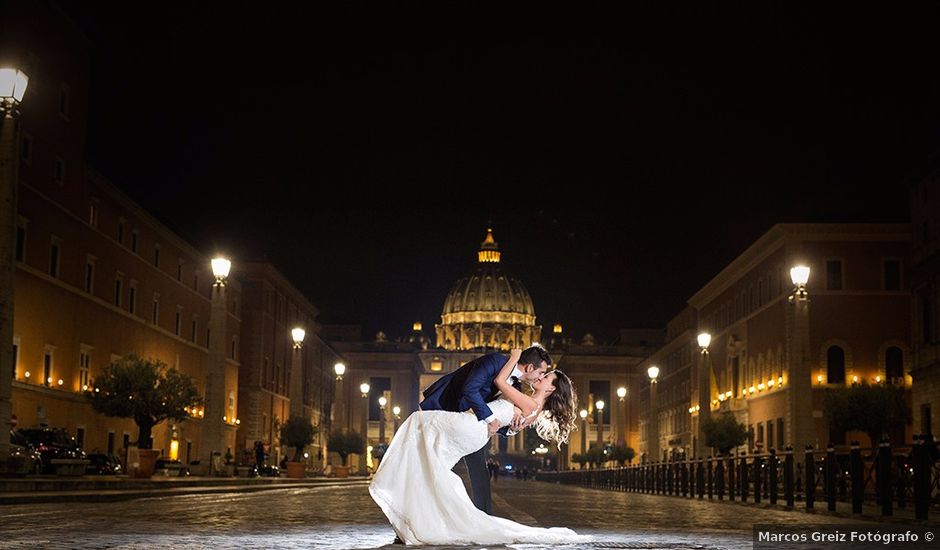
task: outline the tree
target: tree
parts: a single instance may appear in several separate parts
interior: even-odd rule
[[[872,385],[863,383],[827,391],[824,402],[825,415],[832,429],[839,432],[854,430],[862,431],[869,436],[872,447],[876,446],[883,438],[895,430],[902,429],[913,420],[911,411],[904,399],[904,391],[902,387],[882,384]]]
[[[601,466],[611,458],[604,453],[606,446],[595,443],[590,445],[589,449],[585,455],[592,468],[596,466]]]
[[[135,355],[130,355],[105,368],[92,382],[85,395],[95,411],[110,417],[133,418],[139,429],[137,444],[142,449],[152,449],[151,436],[153,427],[167,419],[184,420],[189,416],[189,410],[204,403],[192,378],[158,360],[141,358]]]
[[[332,433],[328,441],[328,446],[329,450],[337,452],[340,456],[345,467],[347,464],[347,458],[349,454],[364,454],[366,446],[364,438],[358,432],[352,431],[344,432],[338,431]]]
[[[574,453],[571,458],[572,462],[579,464],[581,470],[588,461],[586,456],[582,454],[578,453]]]
[[[702,429],[705,439],[705,445],[717,449],[719,453],[723,455],[728,453],[731,449],[741,445],[747,440],[748,434],[747,429],[745,425],[736,421],[732,413],[724,413],[716,417],[713,416],[706,419],[702,424]]]
[[[612,448],[610,459],[618,462],[620,466],[624,466],[625,463],[632,461],[636,454],[634,449],[624,445],[618,445]]]
[[[295,449],[293,462],[301,462],[303,450],[313,442],[314,438],[319,431],[317,427],[313,425],[308,418],[300,416],[291,416],[281,429],[280,436],[281,441],[288,446]]]

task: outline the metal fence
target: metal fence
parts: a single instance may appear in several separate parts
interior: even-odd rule
[[[903,509],[913,503],[915,519],[927,520],[930,507],[940,504],[940,463],[935,442],[916,435],[912,447],[892,448],[886,440],[874,449],[860,449],[858,442],[853,442],[848,452],[838,452],[831,445],[824,451],[808,446],[800,453],[788,446],[781,454],[772,449],[765,453],[732,453],[728,456],[686,459],[680,457],[672,460],[639,464],[615,468],[536,473],[537,480],[580,485],[602,489],[683,497],[760,503],[766,501],[773,505],[783,502],[790,509],[800,500],[810,510],[823,501],[829,511],[836,511],[836,502],[851,502],[853,514],[861,514],[864,503],[877,503],[883,516],[893,516],[895,507]]]

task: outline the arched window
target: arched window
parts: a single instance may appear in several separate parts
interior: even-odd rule
[[[827,383],[832,384],[845,384],[845,354],[842,348],[838,346],[831,346],[827,351]]]
[[[903,353],[900,348],[894,346],[887,348],[885,354],[885,360],[886,378],[889,383],[903,383],[904,372],[903,365]]]

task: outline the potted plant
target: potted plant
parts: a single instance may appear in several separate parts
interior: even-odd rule
[[[296,449],[292,461],[287,461],[287,477],[294,478],[303,478],[305,475],[305,470],[306,464],[304,460],[303,453],[304,449],[313,442],[318,431],[317,427],[313,426],[308,418],[300,416],[291,416],[285,424],[281,427],[280,436],[283,443],[290,447]]]
[[[348,454],[364,454],[366,446],[364,438],[358,433],[354,431],[342,432],[337,431],[331,434],[328,443],[328,449],[339,454],[342,461],[342,465],[334,466],[334,472],[336,477],[343,478],[348,477],[349,469],[347,464]]]
[[[141,358],[135,355],[130,355],[105,367],[101,374],[92,381],[85,395],[95,411],[110,417],[133,418],[138,427],[139,467],[135,475],[148,478],[153,475],[155,463],[160,451],[152,449],[152,428],[167,419],[184,420],[189,416],[189,409],[203,404],[193,378],[158,360]]]

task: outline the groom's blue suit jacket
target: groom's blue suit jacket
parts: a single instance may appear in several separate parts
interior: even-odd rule
[[[442,377],[423,391],[424,399],[420,404],[421,410],[442,410],[456,412],[461,412],[472,409],[478,419],[484,420],[493,414],[486,402],[493,400],[498,392],[493,380],[508,360],[507,356],[497,353],[491,353],[469,362],[453,372]],[[506,426],[500,430],[500,435],[505,435]]]

